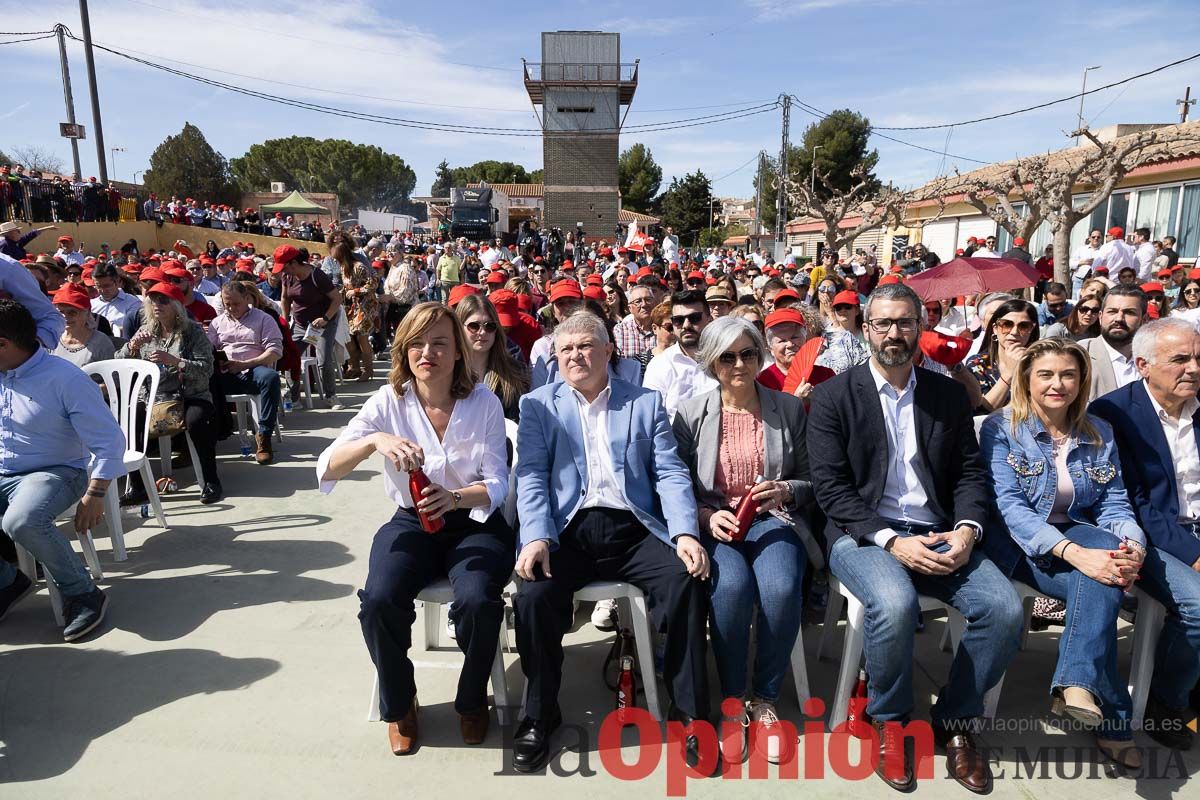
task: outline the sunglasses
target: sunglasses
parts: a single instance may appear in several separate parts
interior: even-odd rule
[[[1063,309],[1066,305],[1066,301],[1063,301],[1055,303],[1047,303],[1047,309],[1059,310]]]
[[[1081,305],[1077,307],[1077,313],[1080,315],[1091,315],[1099,313],[1099,306],[1085,306]],[[1200,291],[1200,290],[1193,290],[1196,291]]]
[[[477,334],[481,332],[493,333],[497,330],[497,326],[494,322],[488,321],[472,321],[465,324],[467,331],[473,334]]]
[[[852,310],[856,307],[848,304],[838,304],[833,306],[833,310],[836,312],[847,312]]]
[[[1006,334],[1012,331],[1015,326],[1018,333],[1023,335],[1031,332],[1033,328],[1034,323],[1028,320],[1017,323],[1006,319],[1001,319],[994,322],[994,327],[999,333]]]
[[[68,271],[65,275],[69,278],[78,278],[82,277],[82,272],[78,271]]]
[[[837,291],[836,287],[825,287],[818,290],[821,294],[836,295]]]
[[[171,298],[165,295],[155,293],[150,295],[152,302],[157,305],[164,306],[168,305],[172,302]]]
[[[673,325],[681,328],[688,324],[694,327],[700,324],[704,317],[704,313],[700,311],[685,315],[674,315],[670,318]]]
[[[1192,294],[1200,294],[1200,288],[1189,288],[1184,290],[1183,289],[1183,294],[1191,295]]]
[[[739,361],[743,364],[748,365],[757,364],[759,359],[759,353],[757,349],[753,348],[747,348],[737,352],[724,352],[718,356],[718,361],[723,365],[727,367],[735,366]]]

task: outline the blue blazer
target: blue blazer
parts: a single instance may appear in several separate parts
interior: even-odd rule
[[[1119,453],[1126,490],[1140,525],[1150,543],[1161,548],[1190,567],[1200,556],[1200,540],[1178,523],[1179,507],[1175,469],[1167,442],[1143,381],[1136,381],[1094,400],[1088,408],[1091,413],[1105,420],[1112,426]],[[1200,410],[1193,417],[1194,430],[1200,443]]]
[[[698,537],[697,510],[690,473],[677,453],[676,442],[659,393],[610,377],[608,434],[615,476],[639,522],[662,541],[673,547],[676,536],[686,534]],[[517,504],[520,523],[519,546],[546,539],[556,549],[559,537],[579,508],[587,491],[588,473],[578,401],[565,381],[540,387],[521,398],[517,448]]]

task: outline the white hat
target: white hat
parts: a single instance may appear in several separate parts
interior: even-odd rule
[[[18,231],[22,229],[22,224],[14,220],[0,224],[0,237],[8,233]]]

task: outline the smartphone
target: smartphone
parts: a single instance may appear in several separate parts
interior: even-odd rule
[[[951,545],[947,540],[943,540],[931,545],[926,545],[927,548],[935,552],[943,554],[947,552],[951,549]]]

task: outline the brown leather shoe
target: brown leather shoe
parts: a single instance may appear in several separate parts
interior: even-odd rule
[[[954,780],[972,792],[978,794],[990,793],[993,782],[990,766],[984,754],[980,753],[976,747],[971,734],[964,731],[951,731],[934,724],[933,729],[936,744],[945,749],[946,755],[947,772]]]
[[[391,722],[388,726],[389,742],[393,753],[398,756],[410,754],[417,747],[418,733],[418,705],[415,697],[410,709],[404,718],[397,722]]]
[[[273,445],[271,435],[259,433],[255,435],[256,440],[257,450],[255,457],[257,463],[261,465],[269,464],[273,459]]]
[[[880,749],[878,762],[874,772],[890,787],[902,792],[910,792],[915,788],[914,769],[912,759],[904,743],[899,724],[889,724],[876,720],[871,721],[879,742]]]
[[[468,745],[477,745],[482,743],[485,739],[488,731],[490,719],[487,707],[481,710],[460,715],[460,730],[464,743]]]

